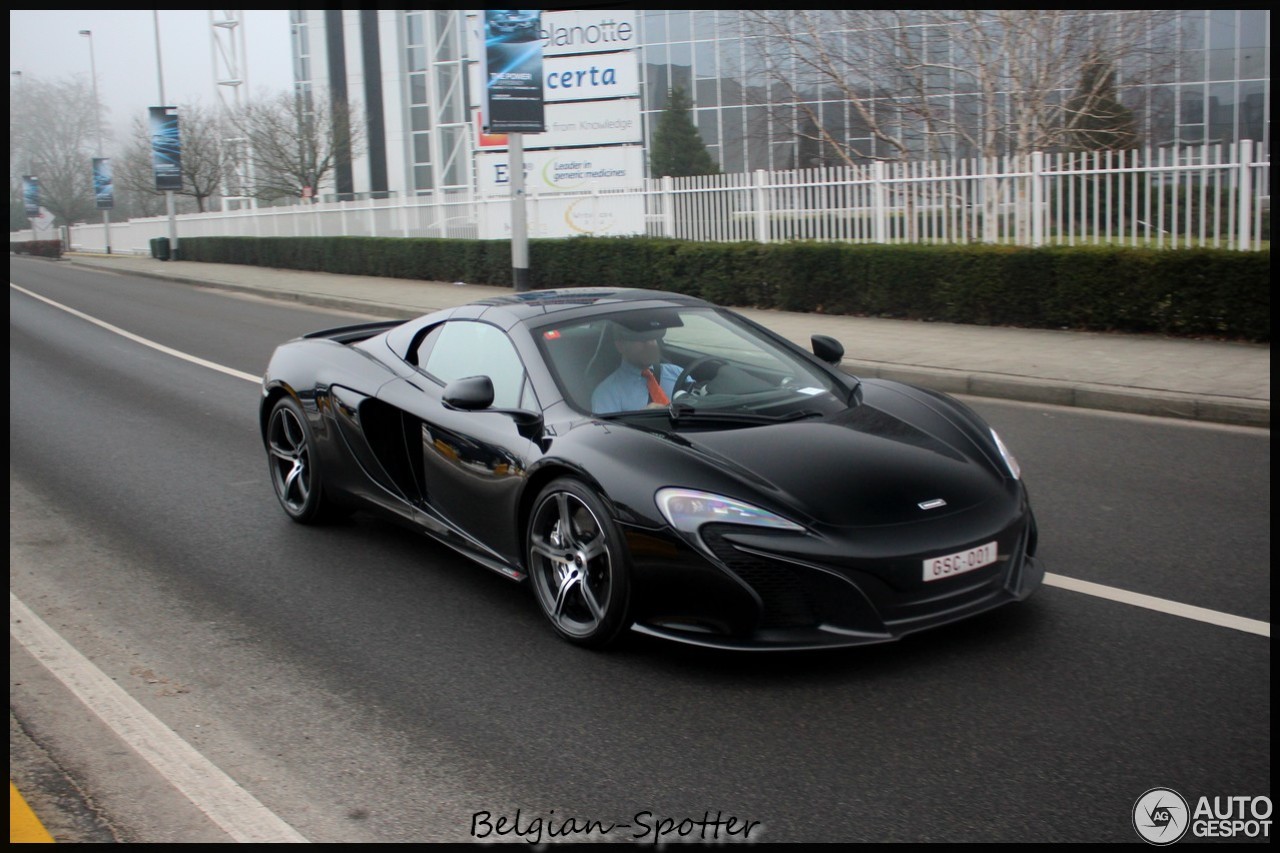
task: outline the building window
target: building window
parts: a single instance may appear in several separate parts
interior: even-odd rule
[[[432,168],[428,165],[414,165],[414,178],[415,190],[419,193],[429,191],[434,189]]]

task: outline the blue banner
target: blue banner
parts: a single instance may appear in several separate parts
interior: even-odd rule
[[[93,182],[96,205],[99,210],[108,210],[114,208],[114,191],[111,162],[110,158],[93,158]]]
[[[25,214],[29,217],[36,217],[40,215],[39,181],[37,176],[22,176],[22,190]]]
[[[485,66],[485,92],[482,104],[482,124],[488,133],[541,133],[545,131],[543,76],[543,53],[540,10],[484,10]]]
[[[156,191],[182,190],[179,123],[177,107],[170,106],[166,107],[149,107],[149,112],[153,159],[153,168]]]

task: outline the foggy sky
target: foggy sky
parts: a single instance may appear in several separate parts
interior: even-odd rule
[[[91,30],[99,100],[111,111],[106,115],[118,143],[126,138],[133,116],[145,118],[147,107],[159,105],[160,77],[157,71],[155,13],[151,10],[10,10],[10,88],[13,92],[25,76],[49,82],[77,77],[90,83],[90,38],[79,35],[79,30]],[[214,76],[213,44],[208,10],[159,10],[158,15],[165,101],[170,105],[198,103],[210,109],[220,103]],[[241,97],[282,92],[292,87],[288,10],[244,10],[245,55],[241,58],[249,89]],[[222,10],[214,11],[215,21],[224,18]]]

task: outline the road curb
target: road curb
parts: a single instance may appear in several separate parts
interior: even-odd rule
[[[841,367],[858,376],[906,382],[944,393],[1131,414],[1190,420],[1270,429],[1270,403],[1143,389],[1128,389],[1087,384],[969,372],[844,360]]]

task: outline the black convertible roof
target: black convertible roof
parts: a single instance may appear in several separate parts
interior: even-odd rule
[[[393,351],[402,354],[406,353],[425,322],[437,322],[444,319],[482,319],[508,331],[518,325],[539,325],[543,322],[562,322],[635,308],[644,309],[686,307],[715,307],[709,302],[692,296],[655,290],[628,288],[568,288],[553,290],[539,290],[487,298],[410,320],[388,330],[387,342]]]
[[[655,290],[632,288],[568,288],[553,290],[538,290],[488,298],[471,304],[475,307],[502,308],[515,322],[525,322],[562,311],[573,310],[587,314],[594,313],[586,309],[596,308],[603,312],[643,304],[649,307],[710,306],[705,300],[682,294]],[[481,315],[490,313],[482,310]]]

